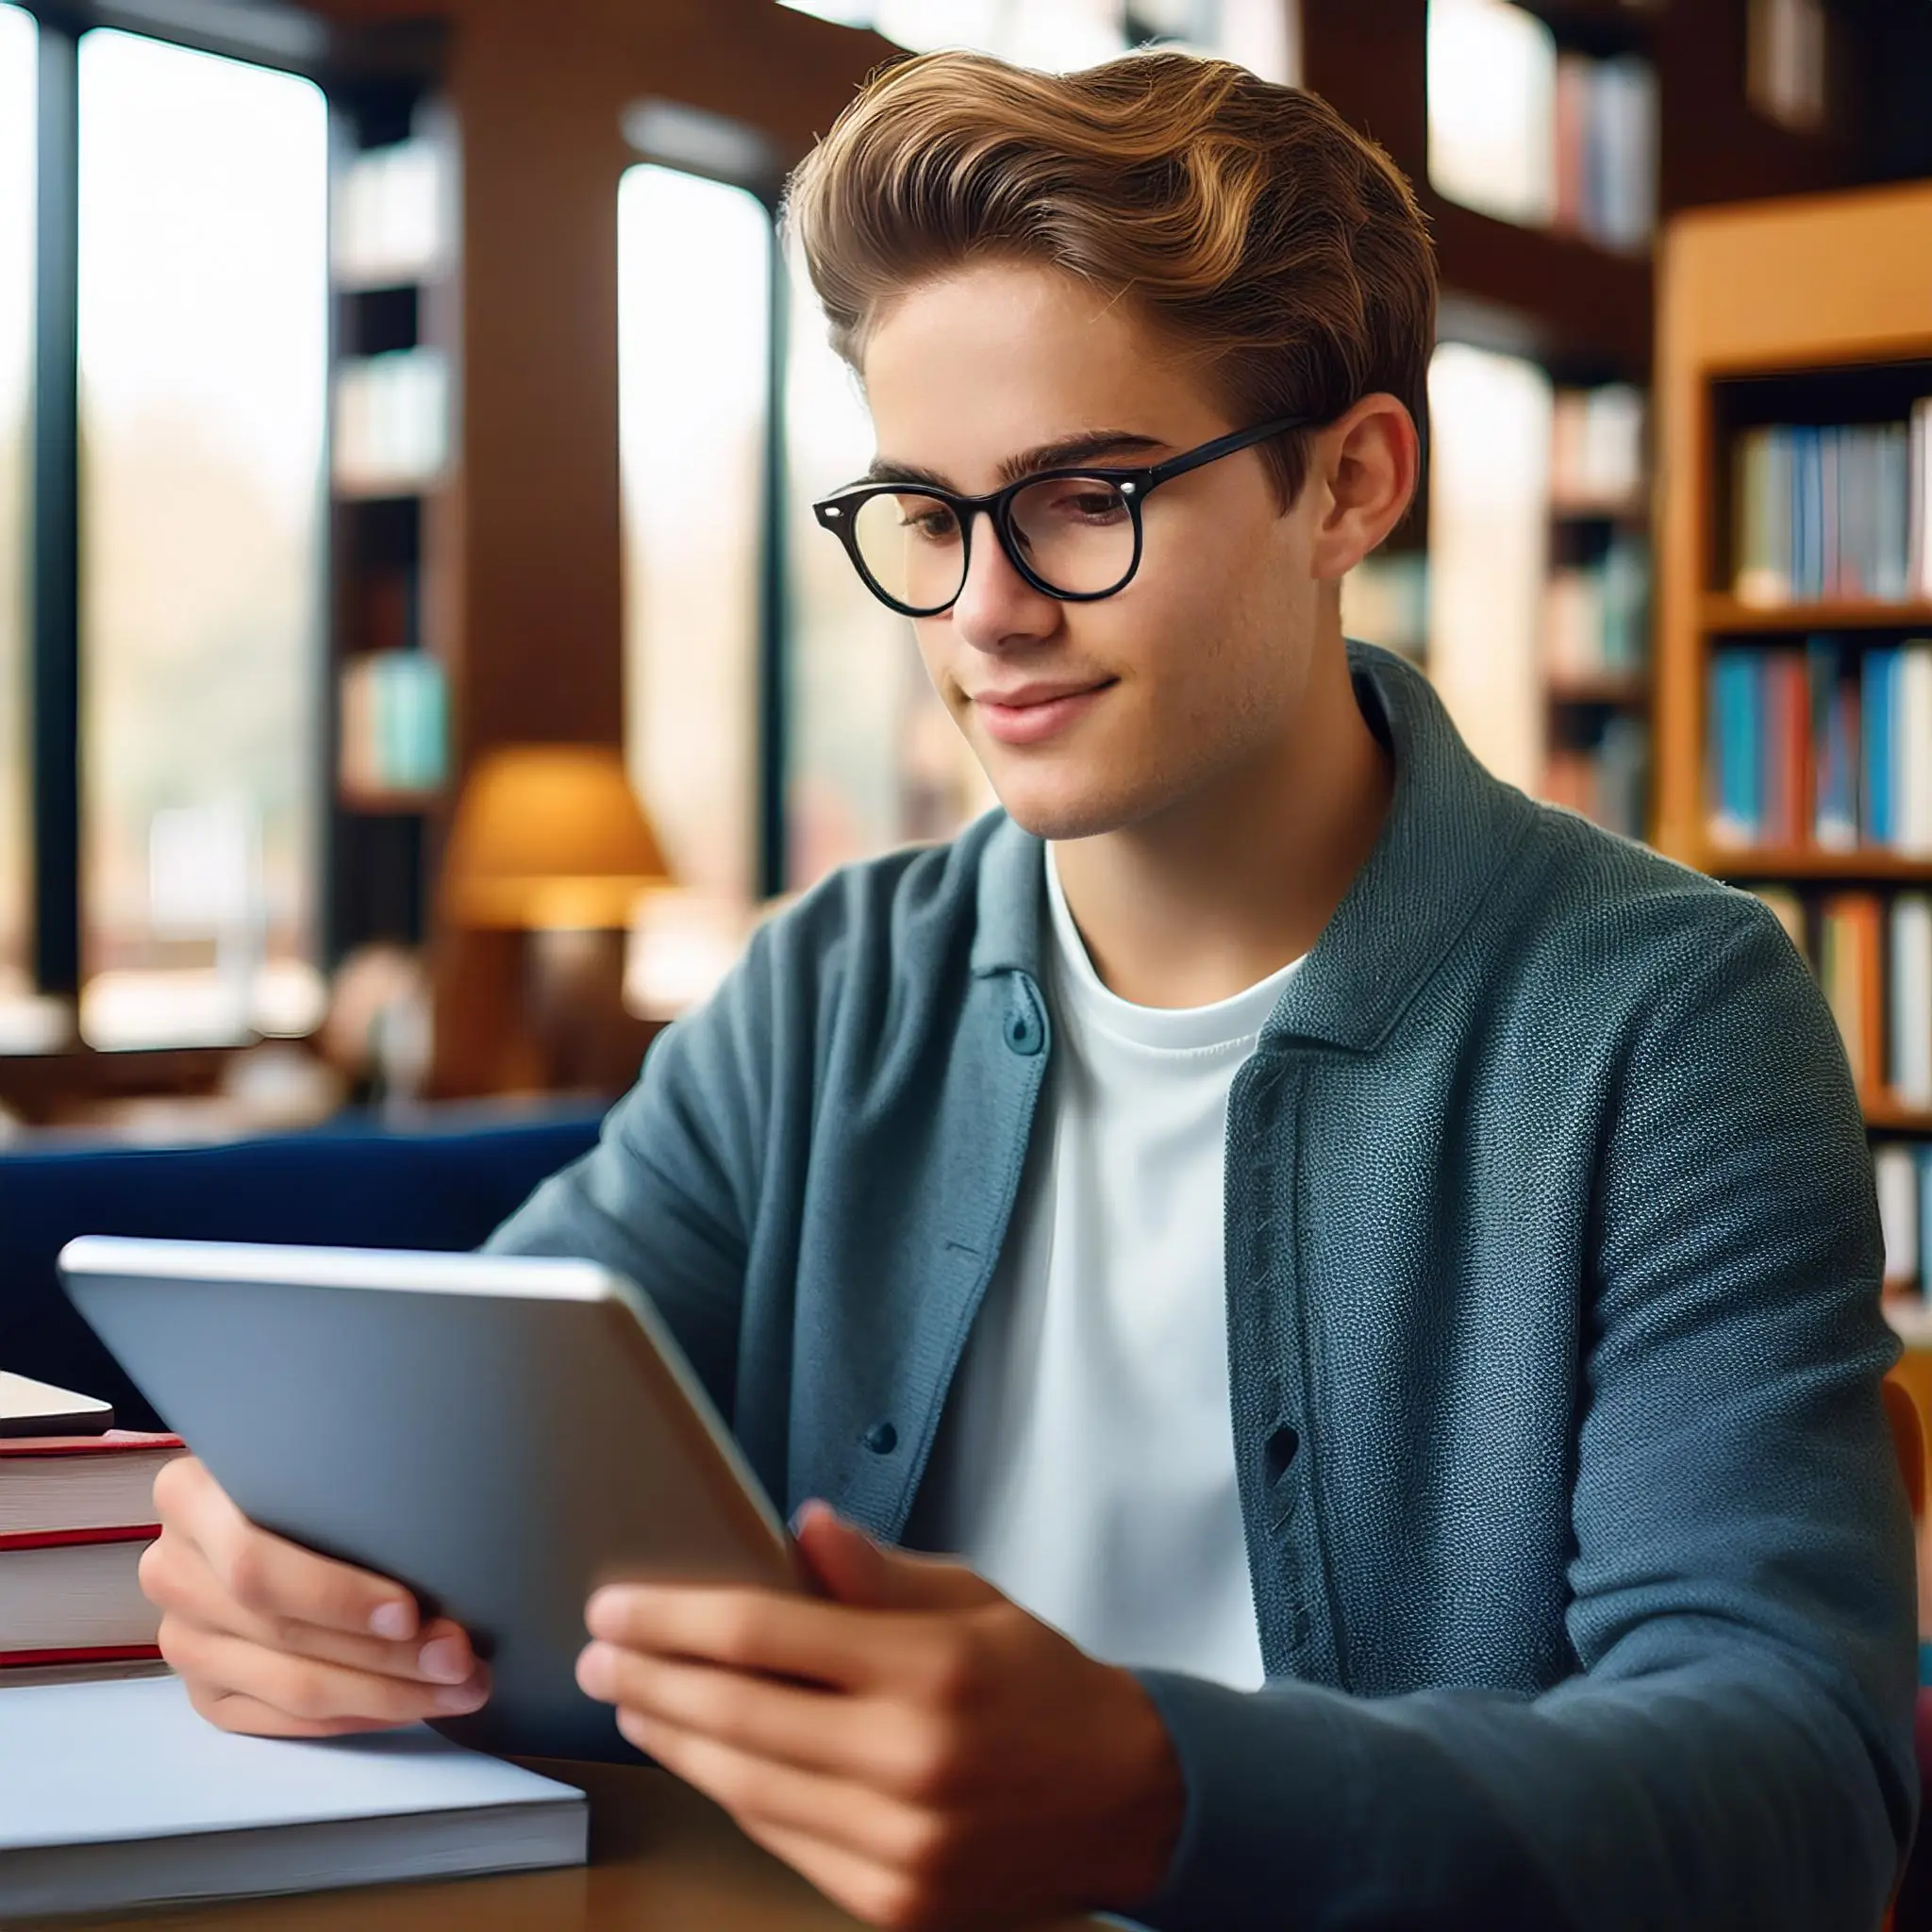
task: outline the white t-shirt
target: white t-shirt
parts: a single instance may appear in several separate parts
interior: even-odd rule
[[[1152,1009],[1119,999],[1098,980],[1063,897],[1049,851],[1046,873],[1054,937],[1047,994],[1057,1029],[1053,1065],[1009,1239],[962,1363],[919,1503],[914,1541],[956,1553],[1022,1606],[1108,1662],[1169,1668],[1250,1690],[1264,1680],[1233,1457],[1224,1284],[1224,1156],[1228,1091],[1298,960],[1234,997],[1198,1009]]]

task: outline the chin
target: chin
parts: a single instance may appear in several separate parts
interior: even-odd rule
[[[1091,838],[1117,831],[1148,816],[1152,807],[1134,798],[1131,789],[1122,786],[1117,775],[1107,781],[1092,774],[1014,774],[994,769],[988,774],[1002,808],[1023,830],[1053,842]]]

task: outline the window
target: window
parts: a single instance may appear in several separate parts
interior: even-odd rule
[[[117,32],[94,31],[79,42],[79,306],[82,564],[82,1035],[95,1046],[125,1046],[306,1030],[319,1018],[325,991],[315,968],[325,514],[324,442],[327,332],[327,120],[321,92],[300,78]]]
[[[625,569],[626,741],[632,775],[680,884],[744,902],[755,894],[758,862],[759,595],[763,559],[773,229],[770,212],[749,192],[653,163],[628,169],[619,189],[620,431]]]
[[[1298,68],[1298,7],[1295,0],[1057,0],[1050,7],[1034,0],[780,0],[782,4],[845,25],[868,26],[913,50],[962,45],[982,49],[1014,61],[1052,71],[1069,71],[1106,60],[1139,42],[1157,42],[1225,57],[1274,81],[1291,81]]]
[[[862,475],[874,453],[874,435],[856,378],[826,342],[824,316],[793,249],[786,405],[790,493],[786,794],[788,885],[802,889],[840,864],[912,839],[948,837],[992,799],[979,767],[929,684],[908,620],[889,610],[867,591],[840,546],[814,522],[809,504]]]
[[[29,516],[29,410],[33,332],[36,78],[37,37],[32,18],[17,8],[0,4],[0,1009],[23,998],[30,991],[29,693],[27,659]]]
[[[1544,742],[1537,639],[1547,554],[1552,391],[1547,375],[1533,362],[1451,341],[1436,349],[1429,373],[1431,447],[1429,476],[1428,648],[1431,675],[1471,747],[1497,775],[1526,789],[1539,783]]]

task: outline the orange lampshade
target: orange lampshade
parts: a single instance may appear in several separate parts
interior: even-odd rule
[[[641,892],[670,876],[656,836],[629,783],[621,755],[613,746],[524,745],[496,749],[481,758],[464,784],[449,840],[442,879],[443,912],[456,924],[562,930],[625,927]]]

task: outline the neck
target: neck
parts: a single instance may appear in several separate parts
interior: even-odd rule
[[[1192,1008],[1231,997],[1309,951],[1375,842],[1393,789],[1391,762],[1360,714],[1353,691],[1337,613],[1311,653],[1307,684],[1289,728],[1253,758],[1153,819],[1114,832],[1056,843],[1053,855],[1064,894],[1099,977],[1120,998],[1157,1008]]]

